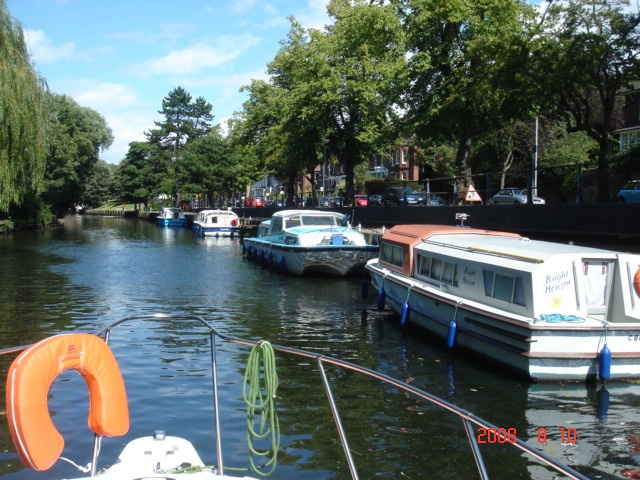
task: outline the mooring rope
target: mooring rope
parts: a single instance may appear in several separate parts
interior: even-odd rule
[[[555,323],[581,323],[586,322],[584,318],[574,315],[552,314],[542,314],[539,318],[534,320],[534,323],[540,322]]]
[[[257,473],[264,476],[270,475],[275,470],[277,462],[277,456],[280,444],[280,431],[275,402],[278,385],[278,379],[276,371],[274,349],[268,341],[260,341],[251,349],[245,373],[243,388],[243,394],[247,407],[247,434],[250,457],[251,468]],[[259,467],[255,465],[254,457],[262,457],[267,459],[266,463]],[[262,448],[256,447],[256,442],[261,442]],[[269,470],[264,468],[270,466]]]

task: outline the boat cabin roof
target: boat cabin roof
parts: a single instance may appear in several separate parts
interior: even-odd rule
[[[344,218],[343,214],[337,212],[313,210],[285,210],[274,213],[271,219],[270,230],[271,234],[280,232],[294,228],[304,226],[314,226],[318,228],[327,228],[340,226]]]
[[[521,263],[521,268],[526,269],[525,264],[533,265],[546,262],[556,255],[582,253],[596,258],[613,254],[609,251],[600,249],[553,242],[530,240],[515,233],[462,227],[437,225],[398,225],[385,232],[382,238],[382,249],[392,249],[396,252],[389,251],[381,256],[381,262],[390,268],[411,275],[413,271],[413,252],[414,248],[459,258],[481,255],[491,256],[491,263],[506,265],[515,261]]]

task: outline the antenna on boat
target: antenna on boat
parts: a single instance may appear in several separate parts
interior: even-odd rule
[[[470,216],[470,214],[464,213],[456,213],[455,218],[459,222],[458,226],[463,227],[465,227],[464,223]]]

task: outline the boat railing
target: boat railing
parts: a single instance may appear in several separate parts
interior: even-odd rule
[[[346,458],[352,478],[355,480],[359,478],[354,460],[351,454],[347,438],[325,369],[325,364],[334,365],[379,380],[458,416],[464,427],[480,478],[489,479],[474,427],[506,433],[506,430],[498,427],[466,410],[411,385],[387,375],[353,363],[329,356],[295,348],[270,344],[274,351],[315,360],[317,364],[330,408]],[[113,328],[125,322],[168,319],[182,321],[198,322],[208,331],[211,347],[211,365],[213,388],[213,397],[217,467],[217,472],[220,477],[224,474],[220,412],[218,390],[218,366],[216,356],[216,339],[252,347],[264,342],[229,336],[219,331],[200,316],[187,314],[153,314],[151,315],[136,315],[125,317],[111,324],[96,334],[109,343],[110,335]],[[514,436],[503,443],[524,452],[540,463],[572,479],[590,480],[588,478],[566,465]],[[23,346],[0,350],[0,355],[18,352],[29,346]],[[100,441],[95,441],[93,463],[95,469]]]

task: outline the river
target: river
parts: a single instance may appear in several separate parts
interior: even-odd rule
[[[0,235],[0,348],[31,343],[55,333],[76,331],[97,332],[109,323],[127,315],[180,312],[202,316],[225,334],[310,350],[352,361],[396,377],[468,410],[494,424],[516,430],[519,437],[593,479],[619,478],[640,472],[640,385],[632,383],[608,383],[605,388],[572,383],[533,384],[472,358],[461,357],[417,331],[399,328],[397,317],[389,311],[377,312],[375,296],[361,300],[360,278],[299,278],[272,272],[243,258],[238,239],[195,238],[188,230],[162,229],[144,221],[115,218],[70,216],[59,230]],[[215,463],[206,341],[191,325],[181,331],[176,323],[148,322],[137,328],[127,326],[115,331],[111,341],[126,381],[132,420],[131,431],[123,438],[102,440],[101,466],[114,461],[126,441],[157,429],[193,440],[205,463]],[[361,479],[478,478],[461,420],[369,381],[331,370],[330,375]],[[351,478],[323,397],[324,393],[315,365],[278,357],[278,403],[282,438],[276,478],[315,480]],[[87,392],[82,379],[73,372],[66,372],[53,383],[49,403],[56,426],[66,440],[64,456],[83,466],[90,461],[92,436],[86,425]],[[246,417],[241,404],[241,384],[248,351],[224,344],[219,350],[224,417],[223,436],[226,466],[246,466]],[[497,444],[481,447],[491,479],[558,478],[518,452]],[[0,479],[38,479],[80,475],[72,465],[59,460],[48,473],[24,469],[11,442],[6,422],[0,423]],[[3,357],[0,361],[5,373],[12,358]]]

